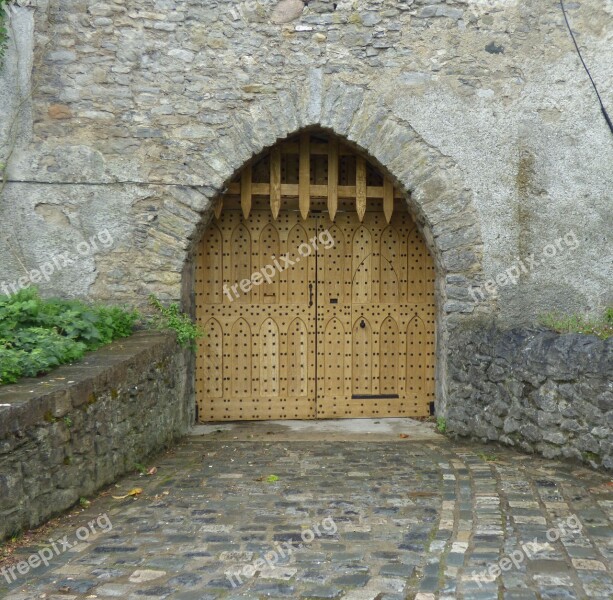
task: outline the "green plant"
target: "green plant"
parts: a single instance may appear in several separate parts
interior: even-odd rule
[[[91,502],[84,497],[80,497],[79,501],[79,505],[83,508],[88,508],[91,504]]]
[[[9,537],[11,543],[16,543],[20,540],[23,535],[22,531],[11,535],[10,538]]]
[[[6,49],[7,42],[8,38],[8,33],[6,25],[7,16],[6,15],[7,4],[8,4],[6,0],[0,0],[0,58],[2,58]]]
[[[483,460],[487,462],[492,462],[498,460],[498,457],[494,454],[487,453],[482,451],[478,453],[478,456]]]
[[[87,351],[94,350],[118,338],[130,335],[139,316],[138,312],[115,307],[91,306],[79,301],[54,299],[43,300],[35,288],[21,290],[12,296],[0,296],[0,385],[16,382],[20,377],[35,377],[48,372],[55,367],[80,359]]]
[[[7,14],[8,7],[14,0],[0,0],[0,67],[1,65],[1,60],[3,57],[8,43]],[[2,170],[2,166],[0,164],[0,170]]]
[[[149,295],[149,302],[156,312],[151,318],[153,326],[160,330],[174,330],[177,335],[177,340],[182,347],[189,347],[194,351],[196,348],[196,340],[205,335],[200,326],[193,322],[189,315],[180,311],[180,306],[176,303],[165,306],[153,295]]]
[[[552,312],[542,315],[539,319],[540,324],[559,333],[579,333],[589,335],[594,335],[602,339],[606,339],[613,336],[613,307],[607,307],[601,316],[580,315],[576,314],[570,315],[565,315],[558,312]]]
[[[135,463],[134,468],[134,470],[138,471],[141,475],[147,474],[146,473],[147,469],[146,468],[143,464],[139,463]]]
[[[446,419],[443,417],[437,417],[437,423],[436,427],[439,432],[440,433],[444,434],[446,432],[447,428]]]
[[[600,464],[602,460],[600,456],[597,454],[593,452],[589,451],[582,452],[582,456],[585,461],[592,462],[598,464]]]
[[[68,416],[65,416],[63,420],[64,420],[64,424],[65,424],[67,428],[72,428],[73,424],[73,423],[72,419]]]

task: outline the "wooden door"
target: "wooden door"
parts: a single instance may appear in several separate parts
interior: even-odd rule
[[[328,230],[335,241],[334,249],[318,253],[317,320],[318,375],[317,414],[318,418],[427,416],[434,397],[434,268],[432,260],[410,216],[398,206],[389,224],[380,210],[366,211],[362,223],[354,210],[338,211],[334,223],[324,216],[320,227]]]
[[[196,316],[208,335],[201,340],[197,359],[196,390],[200,421],[361,417],[428,416],[434,396],[434,263],[407,209],[405,199],[377,169],[358,154],[324,132],[303,133],[275,146],[271,152],[245,168],[215,205],[215,220],[209,227],[196,253]],[[322,236],[335,244],[313,243],[314,238]],[[257,285],[240,285],[251,280]]]
[[[281,419],[310,419],[316,417],[315,388],[315,256],[301,256],[297,249],[305,249],[314,234],[313,223],[301,220],[298,212],[283,212],[275,222],[271,219],[269,210],[252,209],[249,219],[245,220],[238,205],[233,211],[231,204],[218,222],[210,226],[199,253],[196,268],[196,299],[200,307],[198,319],[207,334],[199,343],[196,380],[199,419],[203,421]],[[263,273],[260,283],[246,292],[240,286],[240,282],[251,279],[254,273]],[[280,258],[287,253],[288,262]]]

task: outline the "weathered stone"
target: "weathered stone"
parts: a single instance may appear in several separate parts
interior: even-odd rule
[[[560,432],[544,430],[543,435],[543,439],[553,444],[562,445],[566,443],[568,439],[566,434]]]
[[[55,119],[68,119],[72,117],[72,112],[69,106],[64,105],[54,104],[49,107],[48,114],[50,118]]]
[[[302,13],[304,9],[304,4],[303,0],[280,0],[276,7],[275,7],[271,16],[271,21],[274,23],[281,24],[290,22],[298,18]]]

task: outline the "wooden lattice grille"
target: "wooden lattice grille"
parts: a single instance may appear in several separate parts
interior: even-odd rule
[[[195,290],[198,319],[207,332],[199,347],[196,385],[199,415],[201,421],[229,420],[409,416],[426,416],[434,396],[435,337],[434,264],[421,236],[406,209],[406,202],[387,178],[361,156],[326,135],[306,133],[275,146],[271,152],[243,170],[216,205],[216,219],[207,230],[197,252]],[[287,255],[295,264],[275,273],[271,280],[234,295],[230,289],[268,266],[282,264],[280,257]],[[298,252],[324,231],[335,246],[325,248],[322,244],[307,257]]]

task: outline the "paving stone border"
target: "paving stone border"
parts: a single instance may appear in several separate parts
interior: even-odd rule
[[[551,458],[563,457],[577,459],[596,468],[613,471],[613,339],[604,340],[581,334],[559,334],[546,330],[514,329],[506,330],[480,323],[472,326],[464,325],[454,332],[449,366],[450,388],[447,422],[450,433],[487,440],[494,440]]]
[[[189,356],[177,346],[173,336],[139,332],[130,338],[118,341],[86,358],[76,365],[62,367],[43,379],[29,379],[17,384],[0,388],[0,540],[25,528],[35,527],[128,472],[149,455],[167,446],[185,433],[194,420],[194,407],[188,384],[186,364]]]

